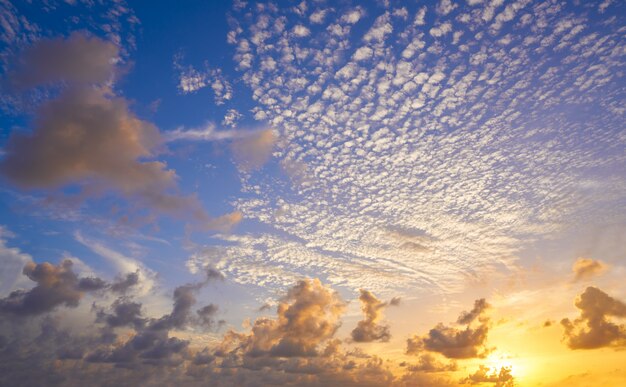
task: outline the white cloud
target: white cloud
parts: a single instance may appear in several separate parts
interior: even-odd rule
[[[430,35],[437,38],[440,37],[444,36],[450,32],[452,31],[452,24],[449,22],[445,22],[434,27],[429,30]]]
[[[10,292],[19,288],[25,288],[30,287],[32,283],[26,276],[22,275],[22,271],[26,263],[33,261],[31,256],[23,252],[20,249],[7,246],[7,240],[16,236],[4,226],[0,225],[0,295],[4,296]]]
[[[294,35],[298,37],[305,37],[309,36],[311,32],[310,31],[308,28],[302,25],[296,25],[293,30]]]
[[[373,54],[373,50],[370,47],[364,46],[357,49],[353,56],[354,60],[359,61],[366,60],[371,58]]]
[[[357,286],[352,277],[376,290],[389,289],[389,282],[374,275],[375,267],[411,287],[435,286],[444,291],[454,291],[460,275],[512,267],[518,253],[529,241],[560,231],[579,210],[583,192],[577,183],[584,172],[604,165],[623,166],[626,161],[616,152],[609,161],[592,156],[608,145],[615,151],[626,139],[617,134],[618,91],[610,81],[620,66],[617,33],[606,36],[592,32],[587,20],[561,24],[565,11],[534,4],[531,19],[520,7],[524,2],[509,3],[509,12],[501,0],[491,0],[484,3],[441,2],[454,10],[428,21],[423,6],[410,23],[385,12],[357,33],[350,25],[361,20],[364,12],[338,8],[332,11],[342,16],[337,23],[327,18],[305,39],[275,34],[267,37],[264,49],[240,60],[258,64],[244,70],[244,79],[258,105],[251,110],[255,118],[270,121],[280,135],[280,148],[274,154],[280,164],[306,165],[307,184],[291,177],[246,177],[243,191],[246,196],[233,204],[248,217],[274,230],[225,244],[220,265],[240,282],[251,283],[258,280],[270,287],[310,270],[331,277],[338,285]],[[608,126],[591,116],[583,126],[560,108],[588,104],[606,112]],[[412,237],[401,242],[389,235],[389,227],[399,228]],[[244,28],[237,44],[250,39],[257,32]],[[598,199],[605,203],[618,196],[616,187]],[[554,49],[568,66],[552,65]],[[299,61],[275,60],[290,51]],[[584,130],[590,138],[573,138],[575,130]],[[274,65],[260,69],[258,65],[274,60]],[[246,266],[246,274],[236,272],[238,265]],[[427,246],[414,241],[427,236]],[[297,250],[302,262],[288,253]],[[590,219],[599,219],[596,213],[583,215]],[[344,265],[358,262],[358,270]],[[280,9],[271,18],[282,18]],[[527,42],[515,37],[532,36]],[[329,256],[337,265],[326,263]],[[456,29],[454,22],[465,23]]]
[[[456,8],[459,6],[456,4],[451,0],[440,0],[436,8],[436,12],[441,15],[447,15],[451,12]]]

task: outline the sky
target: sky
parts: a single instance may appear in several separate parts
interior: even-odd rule
[[[210,1],[0,0],[0,386],[164,386],[626,386],[626,193],[626,3],[620,1],[498,0],[395,0]]]

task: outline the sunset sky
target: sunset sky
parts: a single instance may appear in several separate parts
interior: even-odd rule
[[[574,386],[626,386],[626,2],[618,0],[404,0],[200,1],[0,0],[0,386]]]

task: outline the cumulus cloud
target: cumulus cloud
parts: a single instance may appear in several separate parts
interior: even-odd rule
[[[103,334],[103,343],[112,342],[116,335],[112,329],[126,326],[135,328],[135,335],[130,339],[121,345],[103,346],[91,351],[84,360],[94,363],[112,363],[122,367],[131,367],[137,364],[168,365],[177,365],[190,358],[189,347],[189,341],[170,336],[170,330],[183,330],[190,325],[197,325],[212,326],[212,319],[217,310],[215,306],[202,308],[196,317],[192,312],[193,306],[197,303],[196,294],[211,281],[222,277],[214,269],[207,269],[204,281],[179,286],[175,289],[173,295],[173,307],[171,312],[157,319],[147,318],[142,317],[142,304],[121,298],[116,300],[112,306],[112,312],[108,313],[102,310],[98,314],[98,321],[106,324]]]
[[[441,372],[456,371],[458,367],[455,361],[447,363],[442,362],[436,359],[431,353],[425,353],[421,355],[420,354],[418,362],[413,364],[407,365],[408,371],[413,372]]]
[[[587,280],[592,278],[603,273],[607,268],[606,264],[599,260],[595,260],[591,258],[585,258],[581,257],[576,260],[572,268],[572,271],[574,275],[573,281],[575,282]]]
[[[489,305],[484,299],[479,299],[475,301],[473,309],[468,312],[463,312],[459,317],[457,321],[458,325],[466,325],[465,329],[460,329],[439,323],[436,327],[432,329],[424,336],[414,336],[407,340],[407,354],[419,354],[423,351],[428,351],[440,353],[448,358],[459,359],[463,359],[479,357],[484,357],[490,350],[485,346],[489,327],[489,318],[485,316],[485,312]]]
[[[382,302],[367,290],[361,289],[359,299],[361,303],[361,308],[365,316],[364,320],[359,321],[356,328],[352,330],[351,335],[353,341],[358,342],[389,341],[391,336],[389,326],[378,324],[383,316],[383,310],[389,305],[397,304],[396,299],[389,302],[391,303]]]
[[[41,263],[28,262],[24,267],[23,274],[37,285],[27,291],[21,290],[13,291],[6,297],[0,300],[0,313],[19,316],[28,316],[39,315],[50,311],[59,306],[76,307],[85,293],[102,289],[106,286],[105,282],[98,278],[91,277],[79,278],[72,270],[72,261],[64,260],[58,265],[54,265],[47,262]]]
[[[506,367],[501,367],[499,370],[490,368],[483,365],[479,365],[479,368],[476,372],[461,380],[461,383],[470,384],[493,383],[494,387],[511,387],[515,386],[515,381],[510,368]]]
[[[568,346],[572,349],[591,349],[611,346],[618,347],[626,346],[626,328],[623,324],[619,324],[609,321],[609,317],[626,318],[626,304],[610,296],[601,290],[595,287],[587,287],[583,293],[576,300],[575,305],[580,311],[580,316],[572,321],[568,318],[564,318],[561,323],[565,330],[565,334],[564,338]]]
[[[273,148],[277,140],[274,130],[268,129],[255,133],[254,135],[248,136],[234,140],[231,146],[234,158],[241,169],[245,171],[252,171],[260,168],[269,160]]]
[[[303,280],[289,290],[287,294],[278,305],[277,309],[278,319],[261,318],[256,320],[249,335],[243,338],[242,344],[245,354],[253,357],[266,355],[286,357],[301,356],[314,356],[318,354],[318,345],[332,338],[339,326],[339,318],[345,307],[344,303],[334,291],[326,287],[317,279]]]
[[[139,284],[140,278],[140,274],[139,270],[134,272],[128,273],[124,276],[119,278],[111,285],[111,289],[113,292],[120,293],[124,294],[130,289],[134,287]]]

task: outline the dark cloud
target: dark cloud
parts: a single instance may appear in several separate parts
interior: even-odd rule
[[[601,290],[595,287],[587,287],[585,291],[579,296],[575,303],[576,307],[580,310],[580,316],[572,321],[566,317],[560,322],[565,329],[565,340],[568,346],[572,349],[591,349],[611,346],[622,347],[626,346],[626,328],[623,324],[619,324],[609,321],[608,317],[613,317],[622,318],[626,317],[626,304],[618,300],[613,298]]]
[[[464,325],[469,324],[475,320],[480,318],[489,306],[485,299],[479,299],[475,301],[474,307],[471,311],[467,312],[462,312],[458,319],[456,323]]]
[[[217,312],[217,307],[203,308],[196,318],[191,312],[193,307],[196,303],[196,293],[210,282],[221,278],[215,270],[207,269],[205,280],[200,282],[183,285],[176,288],[173,295],[173,307],[171,312],[157,319],[143,318],[141,313],[142,305],[122,298],[116,300],[112,306],[112,313],[99,312],[97,321],[106,324],[103,334],[102,342],[112,342],[111,337],[116,338],[115,334],[111,329],[125,326],[134,328],[136,333],[132,338],[121,345],[108,348],[98,348],[87,355],[85,359],[92,363],[112,363],[119,367],[136,367],[140,364],[165,365],[173,366],[178,365],[191,358],[191,354],[188,350],[189,341],[170,336],[170,330],[182,330],[193,324],[205,325],[208,320]]]
[[[215,325],[215,316],[219,309],[217,305],[213,304],[209,304],[196,311],[201,325],[211,328]]]
[[[572,270],[574,277],[573,281],[576,282],[590,279],[604,272],[607,268],[606,264],[601,261],[588,258],[578,258],[573,265]]]
[[[479,365],[479,368],[476,372],[461,380],[461,383],[468,384],[473,384],[492,383],[494,387],[511,387],[515,386],[515,381],[510,368],[506,367],[502,367],[498,370],[491,370],[490,368],[483,365]]]
[[[183,328],[189,323],[191,316],[191,310],[196,302],[196,294],[205,284],[205,282],[201,283],[184,285],[176,288],[174,292],[174,305],[171,313],[162,317],[150,325],[150,329],[159,330],[179,329]]]
[[[101,310],[97,315],[97,322],[104,322],[107,326],[112,328],[130,326],[139,329],[145,325],[146,319],[142,317],[142,311],[141,313],[142,305],[139,303],[130,301],[123,299],[117,299],[112,306],[113,312],[109,314]]]
[[[391,336],[389,326],[379,324],[379,323],[383,316],[383,310],[390,304],[379,300],[369,291],[361,289],[359,299],[361,303],[361,307],[362,311],[365,316],[364,320],[359,321],[356,328],[351,333],[352,340],[356,342],[367,342],[380,341],[384,342],[389,341]]]
[[[78,332],[60,326],[57,319],[45,317],[40,325],[29,319],[23,324],[11,324],[14,334],[4,330],[10,321],[0,321],[1,337],[5,337],[0,349],[0,385],[140,385],[231,386],[293,385],[304,386],[392,386],[396,381],[386,362],[378,357],[357,350],[345,352],[335,336],[345,304],[333,290],[321,284],[320,280],[303,280],[290,289],[278,303],[277,314],[274,318],[260,318],[252,324],[252,329],[248,333],[227,332],[222,343],[218,347],[193,348],[190,339],[180,337],[180,331],[192,336],[194,330],[208,327],[218,311],[217,306],[208,304],[196,309],[196,299],[201,288],[211,281],[221,278],[215,271],[207,270],[205,279],[198,282],[179,286],[173,293],[172,311],[159,318],[144,317],[144,306],[129,295],[122,295],[106,308],[93,307],[96,317],[94,329]],[[429,374],[436,373],[435,368],[446,366],[437,361],[424,358],[414,371]],[[99,302],[107,299],[107,295],[119,295],[110,285],[98,291],[103,297]]]
[[[123,278],[119,278],[111,284],[111,290],[114,292],[123,294],[133,287],[139,284],[140,275],[139,277],[139,271],[134,272],[126,274]]]
[[[0,300],[0,313],[6,313],[20,316],[39,315],[52,310],[58,306],[77,307],[85,292],[104,289],[104,281],[97,278],[85,278],[79,279],[72,269],[72,260],[63,260],[58,266],[46,262],[38,264],[31,262],[27,262],[22,273],[37,284],[28,291],[20,290],[12,292],[9,296]]]
[[[24,50],[19,57],[16,64],[16,70],[9,75],[13,85],[19,88],[27,88],[53,82],[84,83],[103,83],[110,79],[114,73],[116,59],[119,53],[118,47],[114,44],[95,37],[91,37],[81,33],[73,33],[68,39],[58,38],[41,40],[34,45]]]
[[[79,280],[78,287],[79,290],[87,292],[100,290],[105,288],[108,286],[107,282],[99,278],[95,277],[89,277],[85,278],[82,278]]]
[[[458,359],[462,359],[480,357],[484,357],[489,350],[485,347],[487,336],[489,330],[488,319],[484,314],[486,310],[489,306],[483,298],[475,301],[474,307],[471,311],[462,313],[457,320],[458,324],[467,325],[464,329],[460,329],[439,323],[436,327],[432,329],[424,336],[415,336],[407,340],[407,354],[419,354],[423,351],[430,351],[440,353],[449,358]]]

